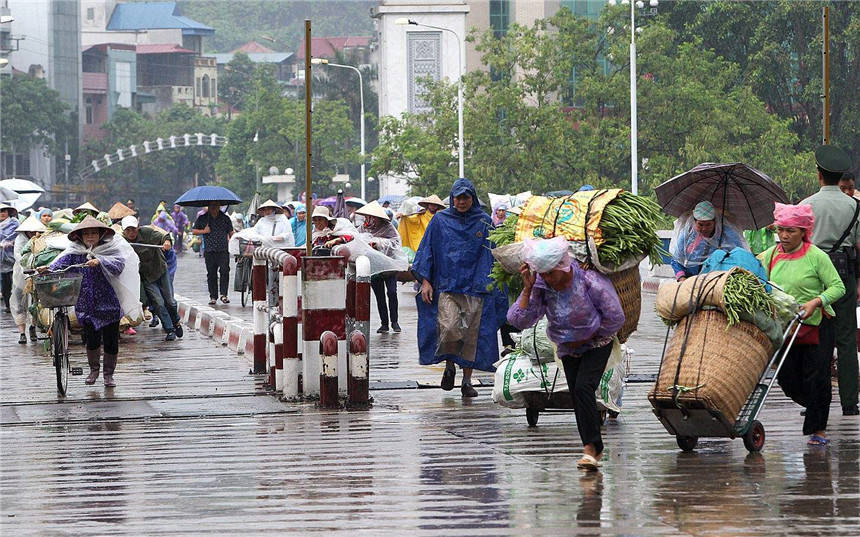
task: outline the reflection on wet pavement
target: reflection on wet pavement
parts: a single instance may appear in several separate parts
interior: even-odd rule
[[[260,379],[247,375],[247,362],[192,333],[166,353],[156,331],[144,328],[136,339],[124,340],[116,390],[83,386],[81,377],[71,378],[69,401],[58,401],[52,387],[50,366],[32,345],[17,347],[9,319],[0,315],[3,353],[0,357],[4,421],[0,429],[0,532],[4,535],[315,535],[373,536],[486,535],[667,535],[722,536],[733,535],[860,535],[860,419],[842,416],[835,396],[830,421],[831,447],[806,447],[797,407],[776,391],[759,416],[768,433],[763,453],[748,455],[740,440],[701,439],[697,451],[684,454],[655,418],[646,399],[649,384],[628,384],[623,413],[604,427],[607,455],[600,471],[588,474],[574,468],[580,453],[572,412],[545,413],[536,428],[528,428],[524,412],[494,406],[487,386],[474,401],[437,389],[377,390],[372,411],[321,411],[311,403],[288,405],[265,414],[248,413],[243,405],[225,406],[231,400],[273,399],[260,393]],[[418,367],[414,339],[414,310],[401,290],[404,334],[375,336],[373,379],[437,383],[442,370]],[[630,342],[637,352],[633,371],[653,372],[666,330],[649,320]],[[173,413],[158,409],[188,407],[188,401],[212,401],[213,414]],[[645,319],[654,299],[646,294]],[[91,419],[75,419],[90,409]]]

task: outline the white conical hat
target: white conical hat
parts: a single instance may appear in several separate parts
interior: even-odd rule
[[[355,211],[357,212],[355,213],[367,216],[371,216],[387,220],[391,220],[385,211],[385,210],[377,201],[373,201]]]
[[[77,212],[86,210],[95,212],[97,215],[99,212],[99,210],[89,202],[84,203],[73,210],[73,214],[77,213]]]
[[[49,230],[41,221],[41,220],[34,215],[31,215],[22,223],[18,226],[17,231],[20,232],[45,232]]]
[[[444,208],[446,205],[437,195],[433,194],[433,195],[423,198],[417,202],[419,206],[425,206],[428,204],[433,204]]]
[[[257,207],[257,213],[259,213],[260,209],[268,207],[273,208],[275,212],[279,213],[283,211],[282,207],[270,199],[268,199],[262,204]]]

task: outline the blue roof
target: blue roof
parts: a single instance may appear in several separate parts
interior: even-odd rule
[[[106,29],[110,31],[127,31],[157,29],[181,29],[185,35],[209,35],[214,33],[214,29],[186,17],[182,16],[176,2],[147,2],[145,3],[127,3],[117,4]]]

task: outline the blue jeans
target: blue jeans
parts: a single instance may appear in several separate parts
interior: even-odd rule
[[[169,331],[174,330],[175,325],[179,323],[179,319],[176,302],[173,295],[173,290],[168,271],[165,271],[158,279],[152,282],[147,282],[143,284],[150,307],[159,318],[165,331]]]

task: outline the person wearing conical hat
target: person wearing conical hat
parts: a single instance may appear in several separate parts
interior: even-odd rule
[[[79,296],[75,308],[75,314],[85,334],[87,356],[90,372],[85,381],[88,385],[94,384],[99,375],[101,348],[104,347],[104,383],[106,387],[116,386],[113,376],[116,367],[119,347],[119,324],[124,312],[118,294],[111,282],[122,274],[130,260],[122,253],[126,251],[116,242],[114,230],[88,214],[68,235],[71,245],[50,264],[50,271],[64,270],[81,273],[83,277]],[[48,271],[48,267],[39,267],[40,272]]]
[[[418,200],[418,204],[423,210],[414,214],[406,215],[402,215],[399,222],[398,229],[404,246],[415,252],[418,248],[423,237],[426,229],[434,215],[440,210],[443,210],[446,206],[442,200],[436,194]]]
[[[402,256],[400,235],[390,221],[386,211],[376,200],[355,211],[364,216],[362,231],[370,233],[373,237],[369,245],[389,257],[394,258],[398,255]],[[371,287],[375,296],[381,324],[376,333],[388,333],[389,327],[396,333],[402,332],[398,322],[398,311],[397,282],[395,273],[374,274],[371,278]],[[386,307],[386,296],[388,303]]]
[[[31,239],[41,233],[48,231],[47,227],[33,214],[17,227],[18,236],[15,240],[14,247],[15,262],[12,273],[12,289],[10,299],[10,306],[12,314],[19,332],[19,344],[27,344],[26,330],[29,302],[29,295],[24,292],[24,287],[26,283],[23,272],[22,259],[23,252]],[[35,329],[31,325],[31,340],[36,341]]]
[[[295,243],[291,226],[288,219],[283,213],[283,209],[275,202],[270,199],[267,200],[257,208],[258,219],[253,228],[256,234],[265,239],[264,244],[264,245],[279,248],[293,247]],[[271,244],[265,244],[265,243],[271,240]]]
[[[12,289],[12,273],[15,260],[14,257],[14,245],[17,234],[17,229],[20,223],[17,217],[18,213],[17,209],[13,206],[6,204],[0,203],[0,293],[2,297],[4,308],[7,313],[11,312],[10,305],[10,300]]]
[[[120,202],[116,202],[108,211],[108,215],[112,222],[113,223],[117,223],[127,216],[134,216],[136,212],[124,204]]]
[[[837,368],[839,380],[839,396],[844,416],[860,416],[858,405],[858,362],[856,332],[857,321],[856,306],[858,299],[857,265],[860,258],[860,219],[858,215],[858,201],[843,194],[838,185],[844,173],[852,170],[852,159],[848,153],[836,146],[823,144],[814,153],[818,175],[820,191],[800,202],[812,207],[815,219],[811,242],[829,255],[845,287],[845,295],[832,304],[836,317],[822,319],[820,326],[820,349],[824,356],[832,357],[834,346],[837,352]]]

